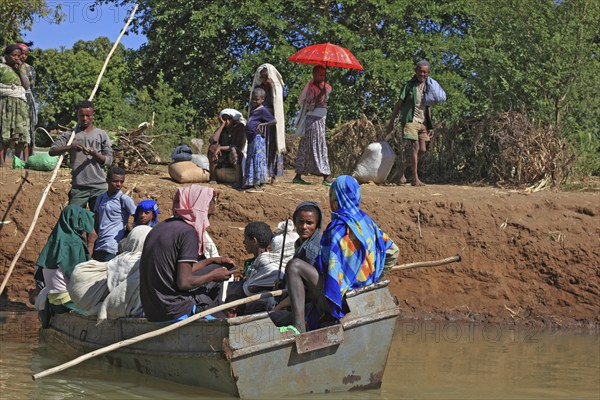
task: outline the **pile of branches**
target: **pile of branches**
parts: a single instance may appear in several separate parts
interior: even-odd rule
[[[125,169],[129,173],[146,173],[150,164],[160,164],[161,160],[158,154],[152,146],[153,138],[157,137],[145,135],[145,131],[149,125],[145,125],[138,129],[130,132],[123,132],[117,133],[117,141],[112,145],[114,153],[113,165],[117,165]]]
[[[468,182],[485,181],[503,186],[518,187],[527,187],[536,190],[562,183],[571,174],[575,159],[575,155],[566,139],[560,137],[558,130],[552,126],[541,126],[530,119],[526,112],[509,111],[480,119],[463,120],[460,124],[447,128],[437,129],[429,150],[418,169],[430,181],[457,181]]]

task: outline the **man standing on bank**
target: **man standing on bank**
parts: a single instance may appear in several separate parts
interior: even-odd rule
[[[401,133],[394,137],[393,146],[397,156],[396,164],[402,184],[406,183],[405,171],[410,165],[412,172],[412,186],[422,186],[426,185],[418,178],[418,158],[427,151],[427,144],[433,136],[433,126],[431,116],[431,108],[423,103],[423,99],[426,88],[426,80],[430,71],[430,65],[428,61],[422,60],[416,64],[415,74],[402,88],[399,99],[395,106],[386,130],[387,135],[393,131],[398,112],[401,114]]]
[[[59,136],[49,150],[49,155],[56,156],[69,151],[71,165],[72,187],[69,193],[69,204],[74,204],[85,208],[86,204],[90,210],[94,210],[97,197],[107,191],[107,182],[104,167],[112,165],[113,157],[113,150],[108,136],[105,131],[95,127],[92,122],[94,117],[94,107],[92,101],[81,101],[77,108],[78,123],[74,131],[75,137],[71,145],[67,145],[72,132],[68,131]]]

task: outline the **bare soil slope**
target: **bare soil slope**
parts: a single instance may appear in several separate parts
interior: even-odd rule
[[[530,194],[498,188],[448,185],[431,185],[424,187],[362,185],[363,209],[370,214],[401,248],[400,263],[433,260],[461,254],[463,262],[449,266],[396,272],[390,274],[392,292],[398,298],[403,318],[445,319],[484,322],[529,324],[539,326],[597,328],[600,318],[600,198],[599,192],[560,192],[547,190]],[[208,228],[222,255],[231,256],[240,262],[247,257],[242,246],[244,224],[254,220],[262,220],[273,226],[290,216],[298,203],[308,199],[318,201],[329,215],[327,189],[317,177],[308,177],[313,186],[291,185],[292,172],[287,170],[285,180],[261,193],[244,193],[222,185],[214,186],[221,192],[219,209]],[[1,168],[0,176],[0,278],[4,277],[31,224],[33,216],[51,173]],[[0,304],[3,310],[29,307],[26,290],[33,286],[34,263],[67,200],[70,183],[69,171],[62,169],[48,196],[35,229],[10,279]],[[165,166],[158,166],[149,175],[127,175],[124,189],[137,201],[151,197],[158,201],[163,219],[170,215],[172,195],[180,185],[170,180]]]

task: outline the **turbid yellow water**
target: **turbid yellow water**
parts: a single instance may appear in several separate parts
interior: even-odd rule
[[[530,328],[489,325],[468,325],[449,322],[440,323],[398,322],[382,386],[379,390],[298,397],[309,399],[504,399],[508,398],[529,399],[600,399],[600,335],[595,331],[578,332],[568,331],[549,332],[534,330]],[[31,375],[74,358],[72,353],[57,351],[56,347],[38,341],[37,315],[32,312],[22,313],[0,313],[0,399],[185,399],[230,398],[225,395],[200,388],[176,384],[142,375],[136,372],[112,367],[100,361],[91,360],[70,369],[37,381],[31,381]]]

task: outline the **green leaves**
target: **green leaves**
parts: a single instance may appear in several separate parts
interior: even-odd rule
[[[600,32],[600,3],[596,0],[494,0],[433,0],[425,2],[406,0],[350,0],[339,2],[316,0],[141,0],[134,27],[147,35],[148,43],[135,53],[120,48],[110,65],[97,96],[102,124],[115,126],[139,117],[140,110],[154,109],[179,121],[170,125],[166,119],[162,123],[172,134],[195,134],[212,130],[211,124],[220,108],[225,104],[246,113],[251,81],[255,70],[261,63],[270,62],[280,71],[286,84],[285,110],[289,121],[297,114],[297,97],[310,77],[311,66],[289,62],[287,58],[300,48],[314,43],[331,42],[349,48],[366,69],[362,72],[330,68],[326,78],[333,87],[328,120],[329,127],[365,115],[372,121],[386,121],[405,81],[413,75],[415,63],[424,57],[432,63],[431,75],[446,89],[449,101],[434,108],[435,120],[446,125],[462,123],[467,118],[492,115],[515,108],[527,110],[539,123],[557,126],[575,142],[578,137],[599,137],[597,100],[600,90]],[[73,104],[88,94],[110,44],[107,39],[77,43],[73,49],[45,53],[36,65],[41,80],[38,91],[44,121],[64,124],[71,120]],[[105,1],[129,7],[127,0]]]

